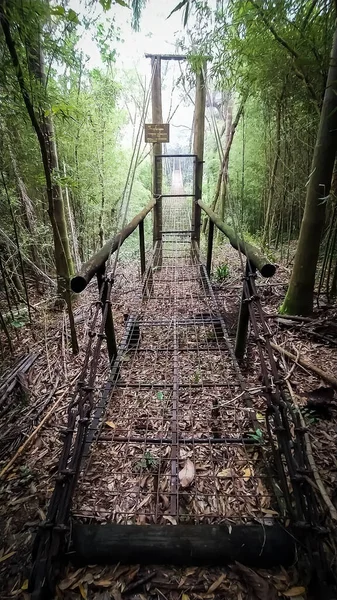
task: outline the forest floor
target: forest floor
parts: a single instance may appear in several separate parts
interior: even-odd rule
[[[30,441],[1,479],[0,500],[0,530],[3,534],[0,550],[0,598],[29,598],[27,587],[33,541],[36,528],[46,517],[46,512],[54,481],[61,444],[59,429],[65,424],[70,392],[76,386],[84,356],[84,341],[87,331],[87,322],[98,294],[93,283],[77,300],[75,313],[81,350],[77,356],[73,356],[69,344],[69,332],[65,316],[44,305],[34,312],[34,326],[19,328],[14,356],[8,355],[0,384],[15,361],[26,355],[34,355],[34,361],[25,374],[17,377],[15,387],[8,393],[0,388],[0,470],[5,468],[26,439]],[[306,598],[308,576],[300,575],[296,564],[289,570],[254,571],[237,564],[227,568],[174,568],[158,566],[148,567],[116,565],[112,567],[90,567],[76,570],[69,567],[57,590],[57,597],[66,599],[93,598],[97,600],[163,598],[168,600],[221,599],[241,599]],[[276,344],[285,348],[297,356],[297,364],[274,352],[280,369],[285,372],[300,405],[316,406],[305,414],[315,461],[328,496],[337,503],[337,468],[336,445],[337,403],[334,398],[334,390],[312,372],[297,365],[301,356],[334,375],[337,365],[337,332],[334,338],[337,308],[326,304],[315,309],[314,322],[287,321],[277,316],[277,311],[282,302],[290,272],[286,267],[280,265],[274,278],[268,281],[258,280],[262,303]],[[242,286],[240,265],[237,254],[228,243],[216,248],[214,262],[214,285],[225,292],[223,311],[230,335],[234,334]],[[126,265],[117,282],[117,299],[114,306],[114,318],[119,340],[124,327],[124,314],[128,312],[128,299],[132,294],[132,286],[137,278],[135,267]],[[255,344],[249,343],[248,352],[242,364],[242,370],[248,381],[257,381],[259,365],[258,352]],[[99,366],[99,378],[103,383],[108,377],[107,355],[103,350]],[[222,282],[216,281],[217,265],[228,264],[228,273]],[[33,437],[29,438],[47,414],[48,417]]]

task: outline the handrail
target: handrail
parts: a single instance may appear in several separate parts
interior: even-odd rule
[[[156,204],[156,200],[152,199],[145,208],[141,211],[113,238],[107,241],[105,245],[85,263],[82,266],[80,270],[71,280],[71,288],[73,292],[78,293],[82,292],[84,290],[95,274],[104,269],[105,263],[111,254],[113,254],[124,242],[144,219]]]
[[[271,277],[275,274],[276,268],[263,254],[258,248],[247,242],[246,242],[238,237],[233,229],[227,225],[205,204],[200,200],[196,201],[203,211],[208,215],[210,219],[216,226],[229,240],[233,247],[244,254],[250,262],[253,268],[257,269],[263,277]]]

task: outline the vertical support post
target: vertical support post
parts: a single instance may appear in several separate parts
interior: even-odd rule
[[[211,271],[212,259],[213,241],[214,233],[214,223],[211,219],[209,222],[208,244],[207,251],[207,255],[206,268],[208,276],[210,276]]]
[[[139,224],[139,234],[140,254],[141,274],[142,278],[145,272],[145,248],[144,227],[144,220],[142,220]]]
[[[113,318],[110,300],[109,303],[107,312],[107,316],[105,326],[105,333],[107,341],[107,345],[110,363],[111,367],[117,355],[117,346],[114,325]],[[105,272],[105,268],[97,272],[97,280],[99,292],[100,294],[102,286],[105,286],[101,297],[102,307],[102,312],[104,309],[104,305],[107,300],[107,288],[106,283],[107,283],[104,279]]]
[[[162,198],[160,197],[162,193],[162,158],[155,158],[162,153],[162,143],[153,143],[153,194],[158,198],[154,208],[153,227],[153,245],[162,240]],[[161,60],[160,56],[151,57],[151,64],[153,76],[152,83],[152,122],[161,124],[163,122],[162,111],[161,77]],[[161,255],[161,243],[158,247]],[[160,266],[162,261],[160,260]]]
[[[196,77],[196,94],[194,118],[194,136],[193,151],[197,156],[195,168],[195,183],[194,190],[195,194],[192,217],[192,239],[196,239],[198,246],[200,243],[201,213],[201,209],[196,200],[201,200],[202,196],[203,163],[204,149],[205,110],[206,102],[206,90],[205,83],[206,61]]]
[[[243,359],[245,352],[247,344],[248,331],[249,317],[249,305],[248,307],[249,298],[246,297],[244,283],[243,288],[240,307],[238,321],[236,336],[235,347],[235,355],[237,359]],[[249,274],[253,272],[254,273],[256,272],[256,268],[251,265],[247,259],[245,270],[245,278],[248,282],[249,294],[252,294],[249,278]]]

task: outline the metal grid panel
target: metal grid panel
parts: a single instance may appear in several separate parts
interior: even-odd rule
[[[153,261],[153,286],[151,294],[141,293],[134,295],[129,307],[133,320],[133,335],[122,359],[119,378],[114,385],[102,428],[93,449],[89,464],[80,481],[74,506],[74,514],[80,517],[120,523],[196,523],[269,521],[277,508],[272,492],[273,483],[267,463],[270,457],[262,444],[264,426],[260,422],[264,403],[258,387],[248,396],[232,351],[219,309],[196,250],[191,244],[190,234],[182,233],[191,227],[191,203],[185,199],[163,199],[163,229],[178,232],[163,235],[162,248],[163,266],[158,269]],[[194,472],[193,479],[185,488],[178,473],[192,463]]]

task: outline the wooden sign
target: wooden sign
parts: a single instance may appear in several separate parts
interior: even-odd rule
[[[145,143],[169,143],[169,124],[145,124]]]

